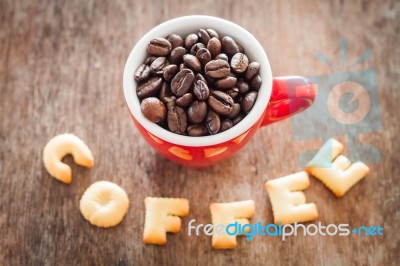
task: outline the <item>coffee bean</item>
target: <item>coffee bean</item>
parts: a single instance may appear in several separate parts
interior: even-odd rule
[[[137,94],[140,98],[152,96],[159,92],[163,82],[162,78],[158,77],[153,77],[141,84],[137,87]]]
[[[154,56],[150,56],[145,59],[144,64],[145,64],[149,66],[151,65],[151,64],[157,57]]]
[[[202,80],[196,80],[194,84],[194,86],[193,90],[194,94],[200,101],[204,101],[205,100],[209,97],[210,91],[208,87],[206,82]],[[200,73],[199,75],[201,76]]]
[[[222,51],[228,55],[228,57],[231,57],[237,53],[241,52],[240,51],[238,46],[234,39],[228,36],[225,36],[222,40]]]
[[[196,81],[200,80],[206,83],[207,85],[207,82],[203,75],[199,73],[197,73],[195,79]]]
[[[173,64],[172,64],[165,66],[163,70],[163,77],[166,81],[170,81],[175,75],[178,71],[178,66]]]
[[[231,62],[231,68],[234,72],[238,73],[242,73],[246,71],[249,62],[247,57],[245,54],[241,53],[237,53],[232,57]]]
[[[198,39],[198,36],[195,34],[189,34],[185,39],[184,44],[186,49],[189,51],[194,44],[197,43]]]
[[[183,69],[189,69],[183,64],[185,63],[181,63],[179,66],[179,71],[181,71]]]
[[[220,79],[216,81],[215,80],[214,86],[219,89],[223,90],[227,90],[232,88],[236,85],[237,79],[236,77],[231,76],[227,76],[227,77]]]
[[[171,34],[167,36],[167,40],[171,43],[172,47],[173,50],[174,48],[183,46],[183,41],[182,37],[176,34]]]
[[[193,55],[189,54],[187,54],[183,56],[184,65],[187,67],[191,69],[195,72],[197,72],[197,73],[201,71],[201,64],[199,60]]]
[[[166,109],[164,105],[158,98],[154,97],[148,97],[141,102],[141,111],[144,116],[149,120],[154,123],[158,123],[165,119],[166,113]]]
[[[255,75],[250,81],[250,85],[251,89],[256,90],[254,91],[258,91],[260,89],[262,82],[261,76],[259,75]]]
[[[253,107],[257,97],[257,92],[261,86],[261,77],[258,73],[260,66],[258,62],[249,62],[242,46],[229,36],[221,36],[221,40],[216,31],[211,29],[200,29],[195,33],[190,33],[183,40],[180,35],[172,33],[165,38],[153,38],[147,46],[148,54],[142,65],[135,70],[134,78],[138,83],[136,91],[141,103],[141,107],[143,115],[160,126],[174,133],[192,136],[203,136],[225,131],[240,122]]]
[[[244,75],[244,77],[248,80],[250,80],[258,73],[260,65],[258,62],[251,62],[248,66],[246,71]]]
[[[190,105],[193,101],[194,99],[194,97],[192,93],[185,93],[184,95],[176,99],[175,104],[183,108],[185,108]]]
[[[210,51],[212,57],[214,57],[221,53],[221,43],[219,39],[215,37],[214,37],[210,39],[207,45],[207,49]]]
[[[205,74],[210,77],[213,78],[223,78],[227,76],[230,72],[230,68],[229,63],[223,60],[219,59],[217,60],[213,60],[209,62],[205,65]]]
[[[153,39],[152,39],[148,45],[147,48],[147,52],[152,55],[159,56],[164,56],[168,55],[171,50],[172,50],[172,46],[170,42],[163,38],[157,37]]]
[[[184,95],[190,88],[193,84],[194,80],[194,76],[193,72],[189,69],[181,69],[175,76],[172,80],[171,83],[171,89],[172,91],[175,95],[180,96]]]
[[[238,80],[237,84],[237,88],[238,88],[240,93],[243,94],[250,90],[249,84],[245,81],[241,79],[239,80]]]
[[[232,110],[234,103],[233,99],[227,94],[221,91],[212,91],[208,99],[208,103],[211,108],[216,112],[223,115],[229,114]]]
[[[210,40],[210,36],[206,30],[202,29],[200,29],[198,33],[199,40],[202,44],[207,45],[209,40]]]
[[[234,103],[233,106],[232,111],[229,113],[225,115],[228,118],[233,119],[240,113],[241,107],[239,103]]]
[[[147,80],[150,76],[151,74],[149,66],[142,64],[136,70],[134,75],[134,79],[139,82]]]
[[[243,120],[244,116],[245,115],[239,114],[237,117],[232,120],[233,124],[236,125],[242,120]]]
[[[228,56],[224,53],[222,53],[218,54],[215,58],[215,60],[220,59],[228,62],[229,60]]]
[[[231,96],[232,99],[234,99],[238,96],[239,92],[239,89],[236,87],[235,87],[225,92],[230,96]]]
[[[242,100],[241,101],[241,109],[245,114],[249,113],[253,106],[256,100],[258,94],[256,91],[252,91],[247,93],[246,93]]]
[[[199,60],[204,67],[211,59],[211,55],[207,48],[203,48],[199,50],[198,50],[196,54],[196,56]]]
[[[218,34],[215,30],[211,29],[208,29],[206,30],[210,37],[211,38],[215,37],[219,39],[219,35]]]
[[[170,62],[177,65],[183,62],[183,57],[187,52],[187,50],[185,48],[181,47],[177,47],[173,49],[170,54]]]
[[[163,73],[163,69],[168,63],[168,61],[166,57],[158,57],[158,58],[154,60],[150,66],[150,69],[153,74],[162,75]]]
[[[201,49],[205,48],[205,45],[202,43],[197,43],[191,47],[190,52],[192,55],[196,56],[197,52]]]
[[[214,111],[210,110],[209,110],[207,114],[206,121],[206,126],[209,133],[210,134],[215,134],[219,132],[221,124],[220,119],[220,117]]]
[[[174,133],[183,135],[185,133],[187,126],[187,118],[184,109],[178,106],[172,106],[168,108],[167,118],[168,126],[169,130]]]
[[[159,95],[159,99],[165,103],[166,103],[165,97],[166,99],[166,97],[170,97],[172,96],[172,92],[170,86],[167,82],[163,82],[163,83],[160,90]]]
[[[228,119],[224,119],[221,123],[221,126],[219,132],[222,132],[227,130],[231,128],[232,126],[233,128],[233,123],[232,121]]]
[[[196,100],[192,102],[192,103],[189,107],[187,112],[189,121],[196,124],[203,122],[207,114],[207,106],[206,102]]]
[[[191,125],[187,127],[187,132],[189,136],[202,136],[206,135],[208,131],[207,130],[206,126],[203,124],[198,125],[194,124]]]

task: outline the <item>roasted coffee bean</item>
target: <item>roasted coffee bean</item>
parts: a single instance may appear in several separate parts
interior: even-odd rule
[[[163,82],[163,83],[160,90],[159,95],[159,99],[164,103],[166,103],[167,102],[165,98],[170,97],[172,96],[172,92],[170,86],[167,82]]]
[[[210,39],[207,45],[207,48],[211,54],[212,57],[214,57],[221,53],[221,43],[219,39],[215,37],[214,37]]]
[[[158,98],[154,97],[148,97],[141,102],[141,111],[144,116],[149,120],[154,123],[158,123],[165,119],[166,113],[166,109],[164,105]]]
[[[245,114],[249,113],[253,106],[256,100],[258,93],[255,91],[251,91],[247,93],[246,93],[242,100],[241,101],[241,109]]]
[[[248,90],[249,92],[250,87],[249,89],[249,84],[245,81],[241,79],[239,80],[238,80],[237,84],[237,88],[238,88],[240,93],[243,94],[247,92]]]
[[[231,62],[231,68],[234,72],[238,73],[242,73],[246,71],[249,62],[247,57],[245,54],[241,53],[237,53],[232,57]]]
[[[216,80],[214,84],[215,87],[222,90],[227,90],[232,88],[236,85],[237,81],[237,78],[233,76],[227,76],[227,77],[220,79]]]
[[[208,99],[208,103],[209,105],[213,110],[219,114],[225,115],[230,113],[232,111],[234,103],[233,99],[227,94],[221,91],[212,91]]]
[[[191,48],[194,44],[196,44],[198,40],[198,36],[195,34],[189,34],[185,39],[184,43],[185,47],[189,52]]]
[[[238,46],[234,39],[228,36],[225,36],[222,40],[222,51],[228,55],[228,57],[231,57],[240,51]]]
[[[226,114],[226,117],[232,119],[234,119],[240,112],[241,108],[239,103],[234,103],[232,110],[229,114]]]
[[[193,102],[194,98],[193,94],[189,92],[187,93],[186,93],[182,96],[176,99],[175,104],[183,108],[185,108],[191,104]]]
[[[235,87],[225,92],[230,96],[231,96],[232,99],[234,99],[238,96],[239,92],[239,89],[236,87]]]
[[[134,79],[139,82],[147,80],[150,76],[151,74],[149,66],[142,64],[136,70],[134,75]]]
[[[232,120],[233,124],[236,125],[242,120],[243,120],[244,116],[245,115],[239,114],[237,117]]]
[[[199,60],[193,55],[189,54],[187,54],[183,56],[184,65],[192,70],[197,73],[201,71],[201,64]]]
[[[210,134],[215,134],[219,132],[221,124],[220,119],[220,117],[214,111],[210,110],[209,110],[207,114],[206,121],[206,126],[209,133]]]
[[[185,132],[187,128],[187,118],[184,109],[178,106],[171,106],[168,110],[167,117],[168,127],[170,131],[174,133],[183,135]]]
[[[206,30],[210,37],[211,38],[215,37],[218,38],[219,38],[219,36],[217,32],[215,30],[211,29],[208,29]]]
[[[170,42],[163,38],[157,37],[153,39],[152,39],[148,45],[147,48],[147,52],[152,55],[159,56],[165,56],[169,54],[172,49],[172,46]]]
[[[203,122],[207,114],[207,106],[206,102],[196,100],[192,102],[192,103],[189,107],[187,113],[189,121],[196,124]]]
[[[244,77],[248,80],[250,80],[258,73],[260,65],[258,62],[251,62],[248,66],[246,71],[244,75]]]
[[[207,85],[207,82],[203,75],[199,73],[197,74],[196,75],[195,80],[198,81],[196,80],[200,80],[206,83]]]
[[[149,66],[151,65],[151,64],[157,57],[154,56],[150,56],[145,59],[144,64],[145,64]]]
[[[201,49],[205,48],[205,45],[202,43],[197,43],[191,47],[190,52],[192,55],[196,56],[197,52]]]
[[[254,91],[258,91],[260,89],[262,82],[261,76],[259,75],[255,75],[250,81],[250,85],[251,89],[256,90]]]
[[[163,70],[163,78],[167,81],[173,80],[172,79],[178,71],[178,66],[173,64],[171,64],[166,66],[165,66]]]
[[[174,94],[178,96],[183,96],[190,88],[193,84],[194,80],[194,76],[193,72],[189,69],[181,69],[175,76],[172,80],[171,83],[171,89]]]
[[[201,62],[202,66],[205,66],[211,59],[211,55],[207,48],[203,48],[199,50],[198,50],[196,54],[196,56],[199,60]]]
[[[153,77],[141,84],[137,87],[137,94],[140,98],[152,96],[159,92],[163,82],[162,78],[158,77]]]
[[[227,119],[226,119],[221,122],[221,126],[219,132],[222,132],[227,130],[231,128],[232,126],[233,128],[233,122],[231,120]]]
[[[137,94],[140,99],[143,114],[158,125],[175,133],[192,136],[203,136],[225,131],[240,122],[253,107],[257,97],[257,93],[261,86],[261,77],[259,73],[260,66],[258,62],[249,62],[242,46],[229,36],[221,36],[221,40],[216,31],[211,29],[200,29],[196,32],[189,34],[183,39],[177,34],[172,33],[165,38],[153,38],[147,46],[148,53],[143,65],[139,66],[135,71],[134,78],[138,83],[137,88]]]
[[[166,39],[171,43],[172,47],[173,50],[174,48],[183,46],[183,41],[182,37],[176,34],[172,34],[168,35]]]
[[[203,136],[207,134],[208,132],[206,126],[203,124],[198,125],[194,124],[191,125],[187,127],[187,132],[189,136]]]
[[[168,64],[168,61],[166,57],[158,57],[158,58],[154,60],[150,66],[150,69],[153,74],[162,75],[164,67]]]
[[[215,60],[219,59],[229,62],[229,60],[228,56],[224,53],[222,53],[218,54],[215,58]]]
[[[223,78],[227,76],[230,72],[230,68],[229,63],[223,60],[219,59],[217,60],[213,60],[206,64],[205,67],[205,74],[210,77],[213,78]]]
[[[193,91],[198,100],[203,101],[204,101],[209,97],[210,91],[208,87],[206,82],[202,80],[196,80],[194,84]],[[201,76],[200,73],[199,75]]]
[[[210,40],[210,36],[206,30],[202,29],[200,29],[198,33],[199,40],[202,44],[207,45],[209,40]]]
[[[177,47],[173,49],[170,54],[170,62],[177,65],[183,62],[183,57],[187,52],[187,50],[183,47]]]

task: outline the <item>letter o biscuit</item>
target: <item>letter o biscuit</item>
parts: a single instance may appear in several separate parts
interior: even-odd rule
[[[82,196],[80,203],[80,210],[85,219],[94,225],[101,227],[111,227],[120,223],[128,210],[129,204],[129,200],[125,191],[117,185],[108,181],[98,181],[89,186]]]

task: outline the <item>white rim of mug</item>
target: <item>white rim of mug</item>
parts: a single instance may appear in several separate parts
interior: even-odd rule
[[[263,48],[254,36],[242,27],[232,22],[216,17],[200,15],[179,17],[165,22],[153,28],[144,35],[136,44],[131,51],[125,65],[123,77],[123,86],[125,99],[131,114],[148,132],[160,139],[176,145],[197,147],[200,146],[209,146],[216,145],[234,139],[249,130],[260,118],[263,114],[266,108],[270,98],[272,87],[272,74],[268,58]],[[238,124],[223,132],[213,135],[196,137],[180,135],[169,131],[150,121],[143,116],[140,107],[140,101],[136,94],[136,81],[134,81],[134,73],[138,66],[142,64],[147,54],[146,49],[147,44],[155,37],[164,37],[171,33],[186,34],[196,31],[201,28],[210,28],[215,29],[221,36],[228,35],[240,43],[249,57],[249,61],[256,61],[260,63],[260,69],[259,74],[262,79],[262,84],[256,101],[252,109]],[[231,29],[228,34],[222,29]],[[253,54],[257,54],[256,58]]]

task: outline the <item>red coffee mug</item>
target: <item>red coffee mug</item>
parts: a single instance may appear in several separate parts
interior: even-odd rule
[[[245,29],[229,21],[214,17],[206,16],[187,16],[174,19],[163,23],[152,29],[140,39],[132,50],[125,65],[123,81],[125,99],[134,122],[140,133],[153,148],[161,154],[172,161],[193,168],[204,168],[215,164],[231,156],[244,146],[261,126],[267,125],[282,120],[307,108],[313,103],[316,95],[316,86],[305,78],[296,76],[272,78],[271,69],[267,56],[259,42]],[[198,137],[183,136],[171,132],[147,120],[141,112],[139,99],[136,94],[137,84],[133,77],[136,69],[145,60],[147,44],[155,37],[164,37],[172,33],[176,33],[185,36],[190,33],[196,32],[201,28],[214,28],[221,36],[230,36],[242,45],[250,61],[256,61],[260,63],[260,69],[259,73],[262,79],[262,84],[256,102],[248,115],[236,125],[228,130],[215,135]]]

